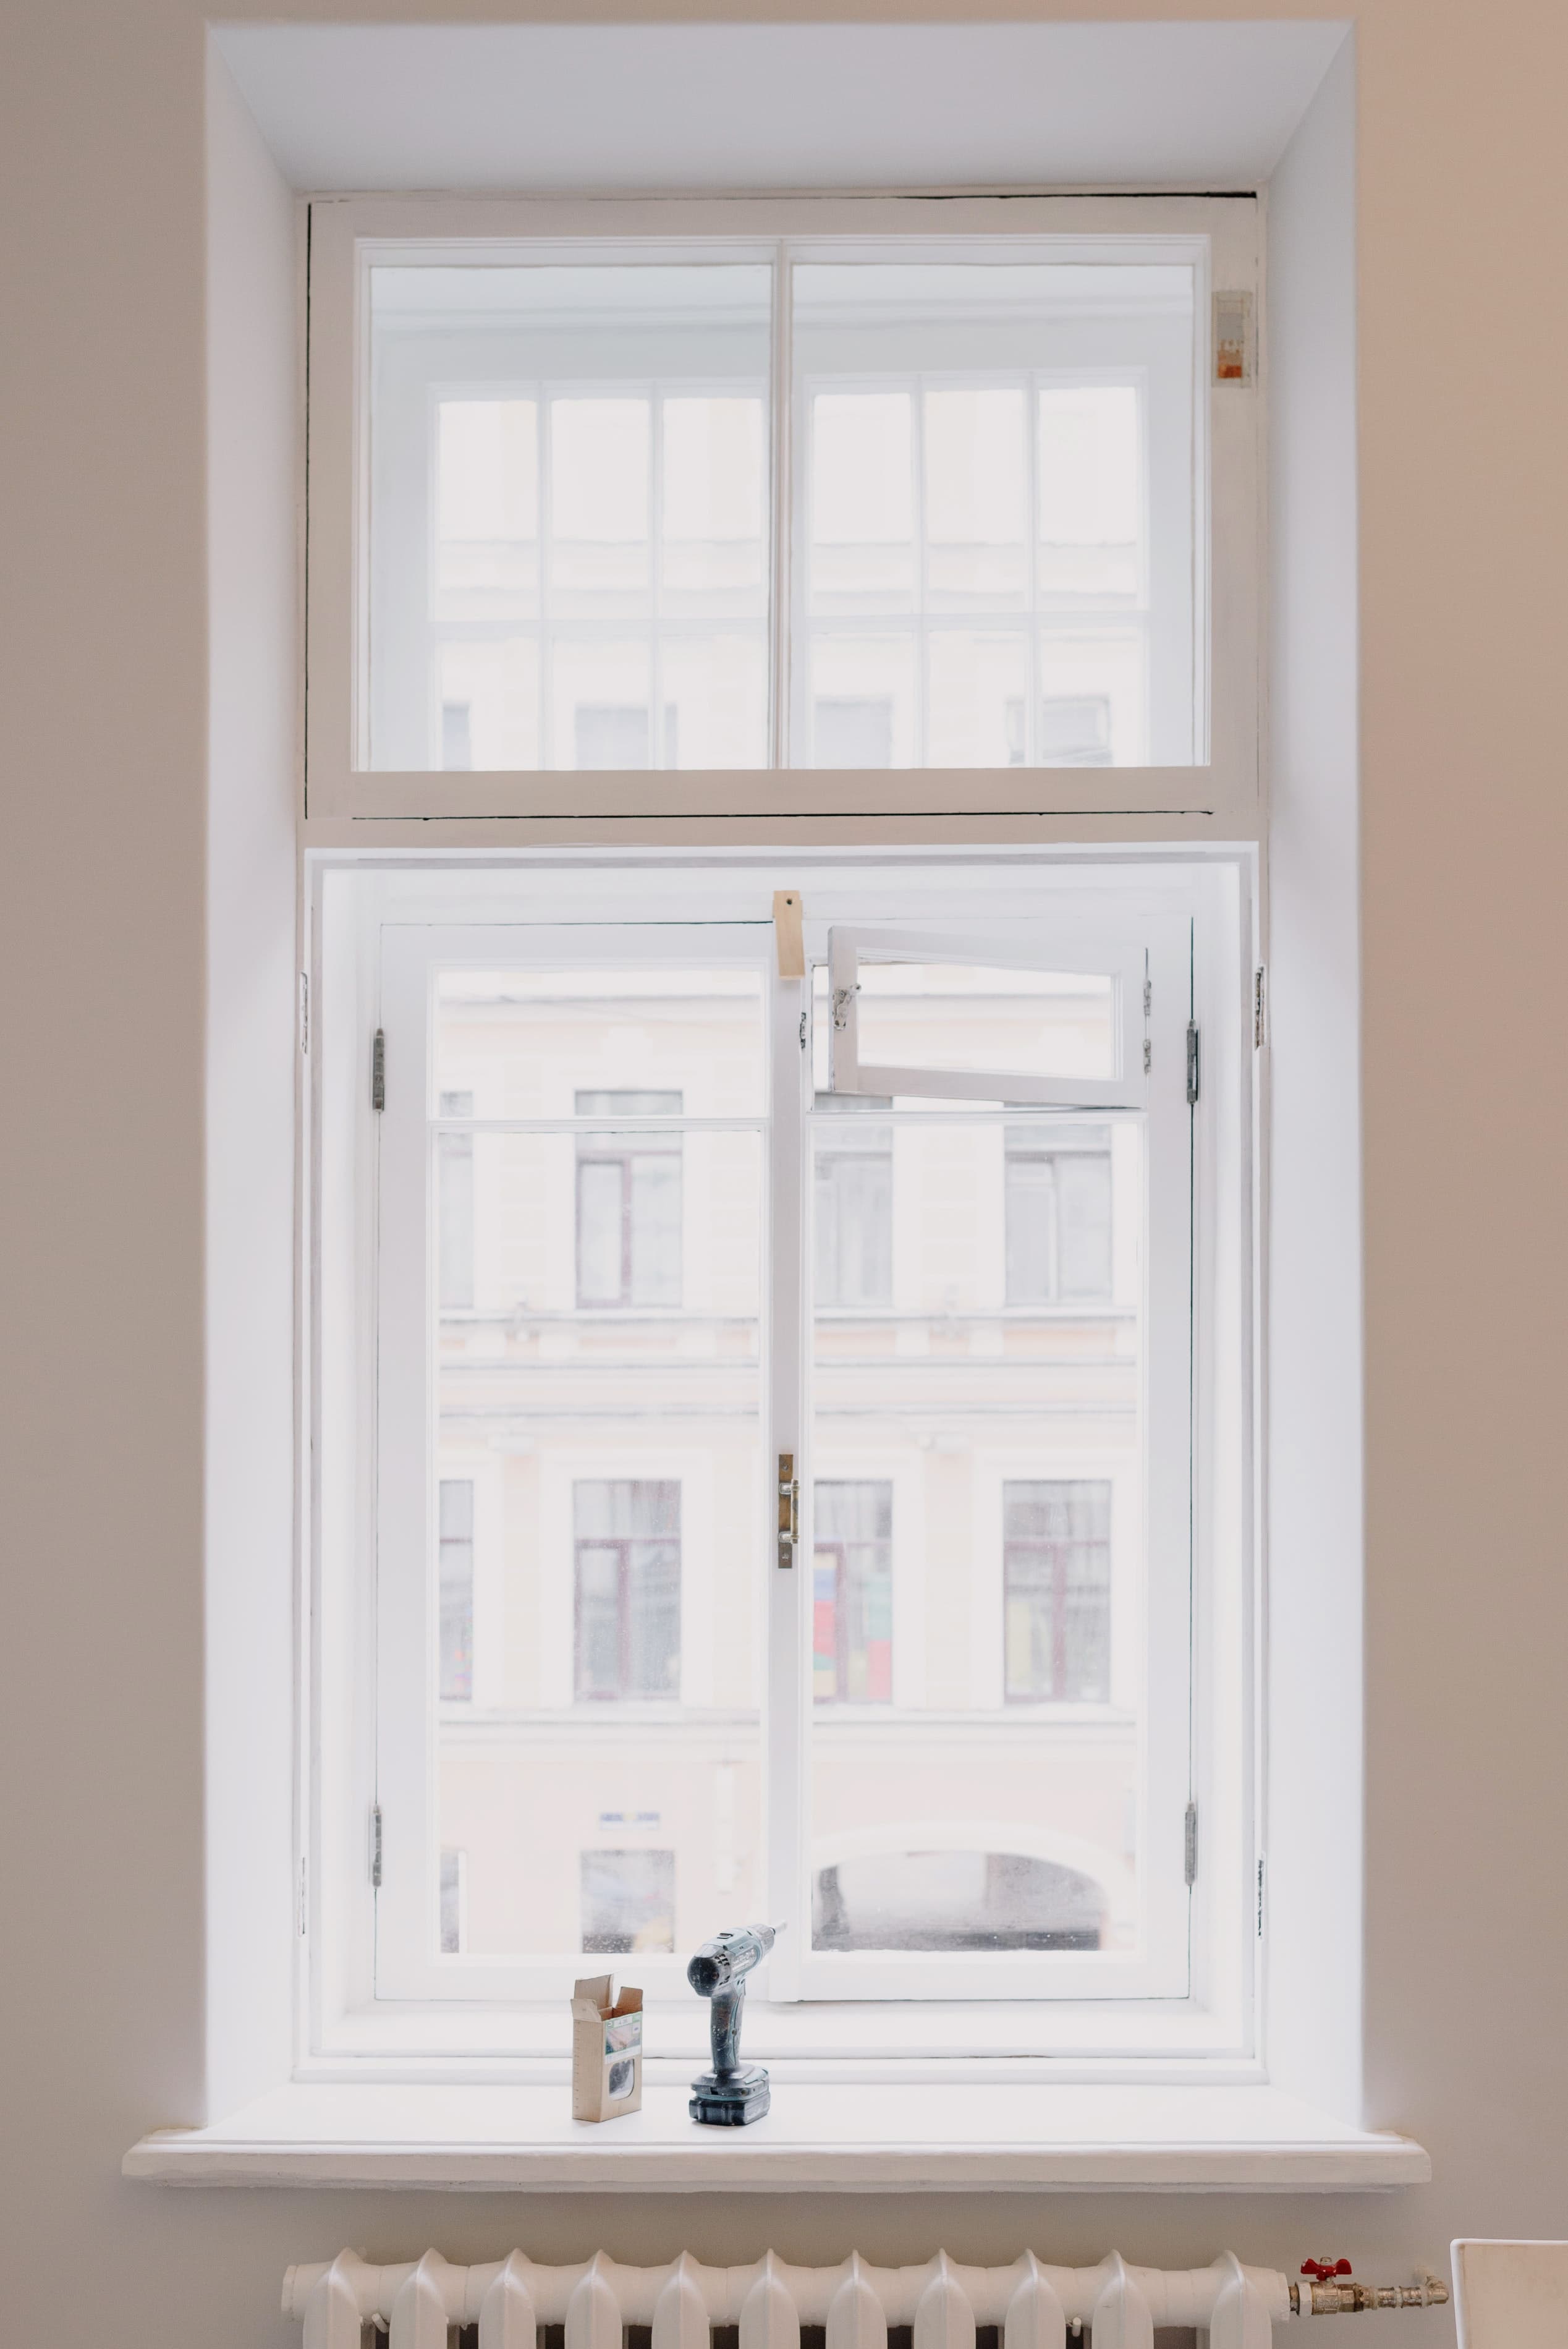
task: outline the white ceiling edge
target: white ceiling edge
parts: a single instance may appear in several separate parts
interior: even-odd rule
[[[431,191],[492,192],[1084,188],[1252,189],[1270,177],[1349,28],[1344,21],[1224,23],[371,26],[224,25],[211,34],[286,181],[309,192]]]

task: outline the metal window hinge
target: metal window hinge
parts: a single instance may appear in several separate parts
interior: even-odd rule
[[[376,1030],[373,1041],[371,1083],[371,1102],[373,1110],[379,1112],[384,1111],[386,1099],[386,1054],[384,1031],[379,1028]]]
[[[794,1454],[781,1452],[778,1456],[778,1567],[788,1569],[794,1568],[799,1534],[799,1483],[794,1475]]]
[[[1152,1058],[1151,1040],[1145,1036],[1142,1050],[1142,1061],[1143,1071],[1146,1075],[1151,1072]]]
[[[1261,1855],[1257,1860],[1256,1879],[1256,1932],[1259,1939],[1263,1939],[1264,1929],[1265,1871],[1265,1858]]]
[[[381,1807],[377,1805],[373,1806],[371,1839],[371,1881],[374,1889],[380,1889],[383,1878],[383,1823]]]
[[[806,1051],[808,1041],[808,1014],[803,1010],[799,1016],[799,1048],[802,1052]]]
[[[310,1043],[310,986],[308,974],[302,972],[299,976],[299,1047],[302,1053],[308,1055]]]
[[[1143,1011],[1146,1020],[1151,1016],[1152,1001],[1152,983],[1150,978],[1146,976],[1143,985]]]
[[[1198,1831],[1198,1812],[1196,1803],[1190,1802],[1186,1808],[1184,1826],[1184,1880],[1189,1890],[1194,1886],[1197,1871]]]
[[[1254,1049],[1262,1049],[1267,1038],[1266,966],[1258,966],[1254,973],[1253,1012]]]
[[[1195,1021],[1189,1021],[1186,1033],[1186,1100],[1190,1106],[1197,1103],[1200,1096],[1200,1031]]]

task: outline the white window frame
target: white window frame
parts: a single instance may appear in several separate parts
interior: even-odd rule
[[[1222,1890],[1217,1903],[1206,1895],[1193,1912],[1193,1966],[1180,1982],[1123,1977],[1121,2000],[1106,2002],[1103,1990],[1095,1991],[1088,1977],[1092,1962],[1074,1953],[1052,1953],[1049,1962],[1052,1969],[1052,1996],[1039,1999],[1039,1958],[1021,1965],[1011,1957],[998,1961],[987,1987],[1000,2014],[1003,2001],[1028,2001],[1027,2007],[1016,2006],[1012,2011],[1026,2017],[1019,2037],[1037,2042],[1064,2024],[1068,2040],[1094,2031],[1109,2002],[1121,2005],[1126,2015],[1143,2015],[1145,2025],[1158,2009],[1167,2023],[1194,2020],[1202,2026],[1209,1992],[1204,1977],[1215,1970],[1205,1962],[1198,1944],[1216,1930],[1227,1931],[1226,1916],[1234,1904]],[[898,2017],[895,2028],[907,2034],[919,2010],[911,2000],[975,1997],[973,1961],[968,1957],[954,1961],[916,1961],[915,1966],[870,1966],[862,1953],[810,1952],[802,1946],[809,1937],[808,1931],[786,1938],[769,1970],[770,1982],[764,1986],[780,2013],[790,2000],[851,1999],[890,2000],[899,2002],[886,2010],[886,2017]],[[324,2017],[335,2003],[358,2004],[361,2010],[387,2014],[401,2002],[451,2001],[468,1996],[493,2003],[553,1996],[562,1964],[554,1960],[521,1967],[466,1957],[456,1967],[451,1960],[431,1965],[398,1963],[389,1971],[364,1944],[343,1975],[350,1987],[347,2001],[335,2001],[329,1985],[318,1978],[317,2017]],[[325,1939],[330,1944],[343,1931],[350,1938],[367,1930],[383,1952],[395,1945],[409,1948],[420,1930],[419,1921],[405,1898],[399,1915],[399,1898],[392,1880],[395,1874],[407,1886],[410,1839],[422,1846],[434,1866],[439,1840],[433,1832],[434,1812],[427,1810],[428,1825],[421,1822],[402,1798],[401,1788],[397,1804],[386,1803],[383,1812],[383,1889],[368,1905],[349,1897],[348,1909],[359,1913],[357,1928],[350,1912]],[[769,1576],[771,1642],[768,1700],[778,1733],[802,1742],[809,1713],[809,1640],[801,1619],[810,1582],[809,1572],[787,1578],[775,1573]],[[386,921],[376,913],[355,952],[362,978],[367,984],[355,1014],[364,1040],[366,1019],[374,1026],[390,1022],[388,1109],[384,1115],[361,1123],[370,1159],[385,1148],[399,1108],[418,1100],[421,1116],[425,1091],[411,1081],[407,1048],[397,1042],[399,1031],[406,1029],[409,999],[405,989],[398,1018],[396,988],[388,988],[376,966],[379,959],[378,939],[390,936],[407,922]],[[1156,1003],[1168,1006],[1162,1024],[1165,1030],[1156,1058],[1156,1076],[1181,1055],[1181,1036],[1191,999],[1191,907],[1180,889],[1165,895],[1163,902],[1128,925],[1117,912],[1104,917],[1114,926],[1151,936],[1162,929],[1166,941],[1157,960]],[[800,1055],[797,1033],[800,1011],[810,1000],[810,980],[804,988],[776,980],[771,966],[771,932],[754,916],[745,958],[762,961],[772,1002],[774,1113],[783,1105],[788,1122],[791,1102],[798,1119],[806,1103],[811,1055]],[[790,1285],[810,1259],[809,1200],[800,1191],[805,1162],[803,1146],[797,1146],[793,1158],[774,1156],[771,1208],[776,1218],[794,1218],[800,1236],[799,1250],[791,1260],[788,1250],[775,1283],[771,1309],[777,1327],[799,1329],[799,1292],[790,1295]],[[381,1528],[425,1522],[431,1502],[404,1489],[410,1460],[424,1456],[424,1444],[395,1441],[399,1422],[384,1420],[382,1460],[394,1462],[391,1485],[383,1482],[378,1512]],[[791,1364],[787,1346],[774,1350],[778,1371],[767,1405],[772,1430],[765,1438],[766,1448],[803,1450],[801,1437],[804,1422],[803,1371],[798,1350]],[[801,1843],[803,1821],[798,1813],[792,1820],[776,1806],[768,1826],[769,1865],[776,1871],[791,1869],[809,1903],[810,1890]],[[397,1172],[384,1158],[378,1197],[373,1165],[362,1208],[379,1216],[385,1230],[388,1216],[422,1216],[428,1233],[429,1201],[397,1200]],[[460,960],[494,964],[498,938],[479,925],[460,924],[459,928]],[[387,1361],[387,1343],[397,1348],[405,1364],[418,1363],[418,1383],[422,1386],[427,1366],[422,1330],[410,1351],[407,1330],[401,1337],[396,1328],[383,1333],[382,1364]],[[1039,921],[1042,897],[1048,901],[1049,887],[1037,880],[1032,892],[1014,887],[1007,909],[1016,920]],[[827,956],[830,928],[850,926],[826,919],[808,922],[808,956],[814,960]],[[1225,1798],[1237,1806],[1234,1836],[1244,1845],[1250,1832],[1244,1784],[1237,1779]],[[672,1961],[639,1960],[653,1995],[679,1990],[679,1984],[664,1985],[660,1969],[670,1970]],[[903,934],[924,951],[937,925],[927,914]],[[1005,948],[1006,926],[994,923],[984,932],[987,959],[995,961]],[[442,900],[451,905],[449,884],[435,890],[427,923],[433,926],[444,918],[437,909]],[[857,880],[851,867],[834,876],[839,895],[853,897]],[[343,1849],[353,1847],[352,1825],[331,1837],[323,1822],[322,1843],[335,1842]],[[613,923],[600,934],[604,950],[613,953],[617,937],[624,947],[624,931]],[[1037,967],[1058,967],[1061,957],[1057,952],[1037,949],[1031,958]],[[1055,910],[1057,929],[1064,936],[1073,919],[1069,911],[1059,905]],[[1201,1726],[1193,1742],[1195,1785],[1206,1767],[1197,1749],[1202,1744]],[[1190,1786],[1186,1776],[1170,1791],[1181,1798],[1173,1810],[1184,1808]],[[874,902],[879,923],[885,925],[889,903],[884,894]],[[512,951],[523,932],[509,926],[502,941]],[[930,2013],[938,2018],[946,2013],[945,2032],[953,2032],[952,2011],[936,2005]],[[1184,1396],[1172,1401],[1184,1421],[1190,1417],[1190,1400]],[[525,2042],[533,2028],[523,2013],[516,2024]],[[384,1415],[390,1402],[395,1413],[400,1406],[383,1386],[381,1404]],[[1140,1094],[1144,1082],[1140,1068],[1135,1071],[1130,1093]],[[346,1612],[364,1621],[363,1602],[350,1601]],[[1190,1150],[1192,1127],[1184,1116],[1182,1150]],[[766,1522],[771,1503],[770,1490],[758,1497]],[[718,941],[711,929],[705,936],[704,959]],[[938,934],[944,945],[950,945],[955,933],[944,924]],[[974,897],[970,897],[969,935],[975,935]],[[593,933],[578,930],[575,935],[583,944],[591,944]],[[809,1524],[809,1494],[803,1495],[803,1522]],[[804,1773],[799,1756],[793,1763],[799,1783]],[[1100,905],[1116,905],[1115,895],[1101,895]],[[426,1402],[416,1399],[415,1416],[427,1412]],[[467,1979],[459,1991],[453,1979],[459,1971]],[[1191,1216],[1191,1205],[1183,1197],[1181,1213]],[[407,1676],[408,1657],[404,1655],[405,1687],[412,1684]],[[407,1150],[402,1154],[405,1181],[409,1162]],[[489,884],[478,895],[490,897],[494,891]],[[382,1561],[374,1562],[372,1576],[385,1569]],[[410,1417],[402,1430],[406,1437],[415,1423]],[[954,1097],[951,1082],[943,1086],[947,1098]],[[536,932],[534,944],[543,949],[543,936]],[[1198,1909],[1215,1912],[1206,1923]],[[1165,1822],[1167,1847],[1173,1821]],[[538,896],[530,920],[538,921]],[[423,1576],[427,1566],[421,1555],[418,1571]],[[432,1916],[439,1914],[433,1899],[429,1905]],[[1142,1022],[1138,1021],[1140,1061]],[[785,1955],[787,1943],[793,1938],[796,1946]],[[1153,1204],[1156,1185],[1151,1180],[1150,1198]],[[710,920],[717,908],[707,908],[705,916]],[[384,1790],[377,1779],[375,1789],[378,1796]],[[882,2025],[872,2022],[872,2037]],[[427,1163],[421,1147],[418,1163]],[[360,1985],[357,2001],[351,1985]],[[372,1760],[373,1779],[379,1765]],[[874,2008],[857,2011],[874,2015]],[[1187,1278],[1184,1258],[1181,1277]],[[1185,1361],[1179,1375],[1185,1379]],[[540,958],[531,951],[526,958]]]
[[[1214,290],[1255,293],[1258,281],[1257,201],[1248,197],[695,199],[353,199],[313,205],[309,282],[306,816],[312,821],[696,817],[930,816],[961,807],[978,816],[1061,814],[1221,818],[1245,838],[1258,824],[1261,483],[1258,404],[1254,384],[1212,384],[1212,307]],[[1193,397],[1195,676],[1208,684],[1199,763],[1177,767],[914,769],[859,773],[783,766],[743,772],[467,772],[462,776],[369,770],[361,693],[366,644],[367,374],[363,357],[369,265],[431,257],[492,264],[511,259],[760,259],[774,263],[772,676],[776,761],[790,702],[789,516],[799,473],[789,445],[791,370],[781,272],[794,261],[973,257],[978,239],[1015,258],[1125,262],[1189,259],[1195,272]]]

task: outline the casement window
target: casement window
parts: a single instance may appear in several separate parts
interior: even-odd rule
[[[317,206],[311,242],[308,818],[344,822],[314,869],[315,1427],[312,1797],[323,1923],[311,1955],[321,2014],[493,2014],[508,2046],[542,2048],[586,1952],[636,1952],[650,2001],[684,1998],[681,1952],[751,1914],[783,1925],[756,2007],[861,2016],[867,2045],[978,2046],[966,2014],[1006,2012],[1017,2047],[1245,2044],[1252,1909],[1251,865],[1244,852],[1187,854],[1171,827],[1193,810],[1255,830],[1257,467],[1250,344],[1239,382],[1213,382],[1213,297],[1254,291],[1254,206],[1242,200],[965,201],[955,203]],[[985,828],[1025,813],[1078,826],[1047,850]],[[779,891],[804,905],[802,977],[771,916]],[[411,817],[377,864],[348,825]],[[947,812],[947,853],[895,835]],[[424,857],[460,821],[459,855]]]
[[[383,1087],[361,1124],[376,1337],[376,1800],[382,1826],[373,1963],[381,1999],[551,2001],[587,1951],[636,1950],[654,1994],[678,1992],[678,1954],[733,1913],[766,1913],[789,1929],[769,1976],[774,2000],[1187,2001],[1215,1908],[1193,1909],[1189,1806],[1242,1800],[1214,1723],[1238,1720],[1243,1664],[1197,1475],[1222,1380],[1214,1184],[1236,1050],[1211,1035],[1207,1110],[1188,1033],[1234,935],[1211,875],[1106,867],[886,871],[825,860],[805,891],[807,979],[780,978],[769,904],[753,876],[658,865],[662,919],[638,916],[653,867],[563,873],[502,920],[461,872],[356,884]],[[475,1306],[449,1301],[448,1186],[497,1203],[476,1225]],[[452,1938],[451,1852],[464,1855],[461,1949]],[[1208,1720],[1193,1714],[1195,1667],[1218,1692]]]
[[[493,814],[647,808],[630,777],[704,771],[728,779],[724,794],[671,786],[667,811],[832,809],[833,793],[794,794],[763,777],[791,769],[861,777],[861,811],[963,803],[891,781],[889,771],[942,769],[985,778],[979,808],[1247,808],[1256,793],[1256,444],[1248,335],[1241,384],[1216,408],[1212,309],[1217,294],[1249,317],[1257,267],[1251,200],[975,199],[661,204],[348,202],[317,207],[311,245],[308,803],[313,815]],[[621,780],[572,787],[545,780],[573,773]]]

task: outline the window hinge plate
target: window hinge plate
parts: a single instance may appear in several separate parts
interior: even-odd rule
[[[310,1047],[310,984],[308,973],[301,972],[299,976],[299,1048],[302,1055],[308,1055]]]
[[[383,1878],[383,1822],[381,1807],[377,1804],[372,1808],[371,1826],[371,1881],[374,1890],[381,1889]]]
[[[1195,1884],[1197,1868],[1198,1832],[1198,1812],[1196,1803],[1190,1802],[1186,1809],[1184,1826],[1184,1878],[1187,1889],[1191,1889]]]
[[[1261,1050],[1266,1041],[1267,1027],[1266,967],[1259,965],[1254,971],[1253,1010],[1253,1034],[1254,1049]]]
[[[375,1031],[373,1042],[371,1079],[371,1104],[374,1111],[379,1112],[385,1111],[386,1098],[386,1053],[384,1030],[379,1028]]]
[[[1200,1098],[1201,1071],[1200,1032],[1196,1021],[1189,1021],[1186,1033],[1186,1099],[1189,1106],[1195,1105]]]
[[[1265,1857],[1260,1855],[1257,1862],[1256,1876],[1256,1937],[1261,1940],[1264,1932],[1265,1896]]]

